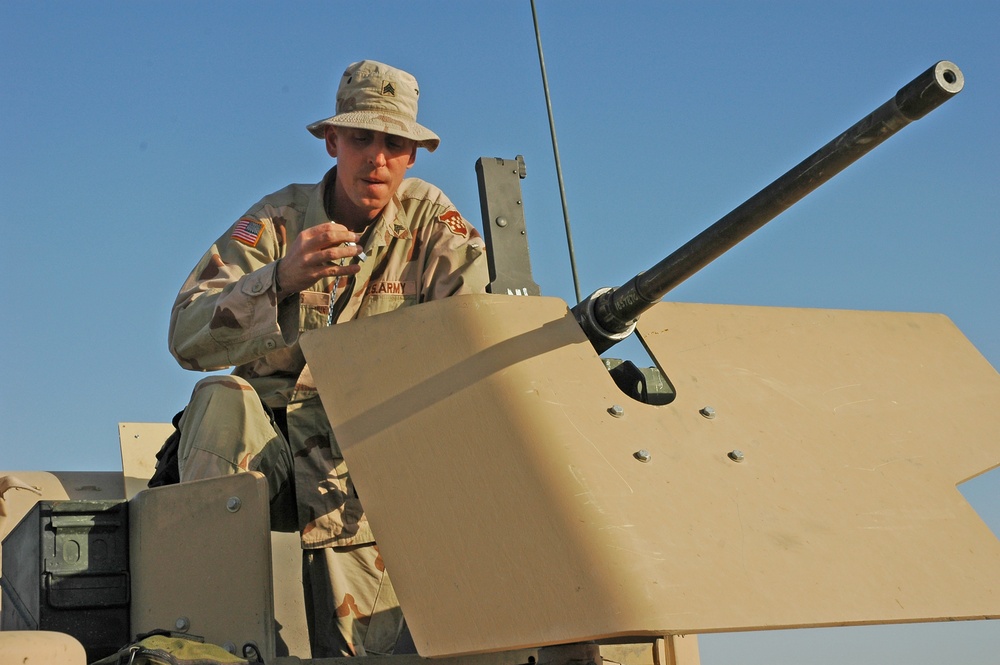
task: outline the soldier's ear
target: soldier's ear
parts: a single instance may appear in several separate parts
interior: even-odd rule
[[[337,137],[335,128],[332,126],[327,126],[325,130],[325,135],[326,147],[329,155],[333,158],[337,158]]]
[[[415,162],[417,151],[417,146],[415,142],[407,164],[407,169],[411,168]]]

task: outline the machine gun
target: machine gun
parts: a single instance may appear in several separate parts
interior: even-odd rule
[[[923,117],[960,92],[964,86],[964,75],[953,62],[940,61],[905,85],[890,99],[657,264],[617,288],[602,288],[572,308],[574,315],[597,351],[602,353],[631,334],[640,315],[686,279],[909,124]],[[519,183],[526,175],[524,160],[519,156],[514,160],[481,160],[477,163],[483,218],[483,229],[489,242],[492,292],[525,295],[538,295],[539,290],[531,275]]]
[[[571,308],[575,317],[598,353],[603,353],[632,334],[640,315],[659,301],[668,292],[913,121],[920,119],[960,92],[964,86],[964,75],[954,63],[941,60],[898,90],[893,97],[660,262],[616,288],[602,288]],[[488,243],[491,277],[491,292],[515,295],[539,295],[540,289],[532,278],[519,180],[527,176],[522,156],[512,160],[482,158],[477,164],[484,230]],[[606,359],[605,364],[619,388],[633,399],[652,404],[667,404],[675,397],[673,387],[658,367],[638,367],[630,360]]]
[[[573,312],[597,351],[601,353],[631,334],[640,315],[686,279],[797,202],[910,123],[923,117],[961,91],[964,85],[964,76],[956,65],[948,61],[940,61],[904,86],[893,97],[647,271],[641,272],[620,287],[601,289],[574,307]]]

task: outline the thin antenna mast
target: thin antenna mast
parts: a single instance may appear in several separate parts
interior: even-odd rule
[[[575,255],[572,237],[560,159],[553,116],[546,71],[538,22],[535,1],[531,0],[531,6],[539,60],[553,148],[559,190],[563,213],[571,269],[577,304],[582,300],[575,260]]]

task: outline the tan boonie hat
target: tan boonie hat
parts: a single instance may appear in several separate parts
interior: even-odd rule
[[[408,73],[376,61],[366,60],[349,65],[343,75],[336,96],[336,115],[309,125],[307,129],[318,138],[325,139],[325,128],[330,125],[364,129],[382,132],[415,140],[418,146],[433,152],[441,141],[436,134],[416,122],[419,91],[416,79]]]

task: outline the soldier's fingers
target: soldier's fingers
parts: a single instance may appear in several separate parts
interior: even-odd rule
[[[355,274],[359,272],[362,267],[358,264],[350,264],[340,265],[339,262],[328,266],[324,272],[326,276],[337,276]]]
[[[342,261],[346,263],[352,258],[358,256],[363,253],[361,247],[353,243],[346,243],[334,246],[315,253],[316,258],[318,263],[334,264]]]
[[[360,235],[349,230],[338,224],[329,223],[310,228],[303,232],[302,236],[303,240],[310,248],[315,249],[324,248],[350,242],[357,243],[360,239]]]

